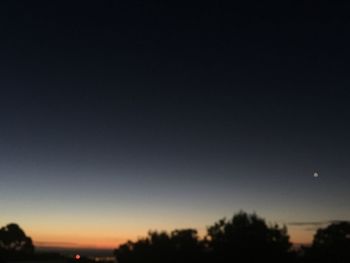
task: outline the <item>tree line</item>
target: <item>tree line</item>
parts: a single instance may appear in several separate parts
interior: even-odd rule
[[[129,241],[121,245],[114,251],[119,263],[191,263],[198,262],[205,263],[213,262],[218,263],[241,262],[254,263],[258,262],[285,263],[303,262],[308,263],[341,263],[350,262],[350,222],[336,222],[325,228],[318,229],[314,237],[313,243],[308,247],[303,247],[297,250],[292,245],[286,226],[268,225],[266,221],[255,214],[248,214],[244,212],[240,212],[229,219],[221,219],[208,228],[204,238],[200,238],[197,231],[193,229],[174,230],[170,233],[166,232],[150,231],[147,236],[134,242]]]
[[[259,262],[280,263],[350,263],[350,222],[344,221],[335,222],[326,227],[317,230],[311,245],[297,250],[293,247],[286,227],[275,224],[267,224],[265,220],[255,214],[249,214],[241,211],[229,219],[222,219],[209,226],[204,237],[200,238],[196,229],[181,229],[170,232],[160,231],[150,231],[147,236],[136,241],[129,241],[119,246],[114,252],[119,263],[207,263],[211,262],[220,263],[239,262],[255,263]],[[18,225],[13,223],[0,228],[0,263],[5,262],[10,259],[20,259],[54,257],[50,255],[35,255],[33,242]]]

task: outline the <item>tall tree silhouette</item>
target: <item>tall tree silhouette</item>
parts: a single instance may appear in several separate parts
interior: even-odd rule
[[[242,262],[263,262],[265,259],[268,262],[286,262],[291,260],[291,256],[290,251],[291,245],[286,227],[280,228],[276,225],[272,226],[268,226],[264,220],[260,218],[255,214],[248,214],[244,212],[241,212],[233,216],[232,220],[221,219],[212,226],[208,228],[207,243],[212,252],[212,260],[215,262],[229,262],[233,261]]]

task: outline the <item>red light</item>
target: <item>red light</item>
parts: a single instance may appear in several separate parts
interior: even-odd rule
[[[75,254],[75,259],[78,260],[82,257],[78,254],[76,256]]]

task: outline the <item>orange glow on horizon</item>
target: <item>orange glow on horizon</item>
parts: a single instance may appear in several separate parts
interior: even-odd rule
[[[120,245],[130,240],[136,240],[140,237],[143,237],[147,235],[147,231],[146,233],[138,235],[130,235],[130,238],[125,237],[115,238],[96,236],[81,236],[63,235],[59,236],[55,235],[49,235],[39,236],[33,235],[34,245],[38,247],[53,248],[70,248],[93,249],[116,249]],[[313,237],[314,232],[295,227],[289,227],[289,234],[291,238],[291,242],[298,245],[303,244],[311,244]],[[198,234],[201,238],[204,236],[204,232]]]
[[[116,249],[120,244],[124,243],[129,239],[122,239],[116,242],[110,241],[102,241],[97,238],[89,240],[78,240],[77,238],[76,242],[54,241],[35,241],[34,239],[34,244],[36,247],[47,248],[71,248],[92,249]]]
[[[313,239],[314,234],[315,233],[309,230],[306,230],[302,228],[298,227],[289,227],[288,230],[290,237],[290,239],[293,244],[297,244],[300,245],[300,244],[304,245],[311,244]]]
[[[127,220],[127,217],[123,218],[120,217],[114,220],[106,219],[94,218],[94,222],[81,220],[78,218],[66,218],[57,216],[54,220],[44,221],[34,218],[31,220],[22,220],[26,223],[19,222],[28,236],[32,237],[35,247],[52,248],[76,248],[99,249],[115,249],[120,245],[130,240],[134,241],[139,238],[147,236],[148,230],[160,230],[171,231],[175,229],[193,228],[198,230],[199,237],[202,238],[206,235],[206,227],[216,220],[211,218],[201,221],[197,221],[195,225],[188,221],[176,218],[171,221],[160,222],[155,219],[149,220],[144,219],[137,221]],[[308,244],[312,242],[314,232],[298,226],[288,226],[288,232],[290,236],[290,240],[295,244]]]

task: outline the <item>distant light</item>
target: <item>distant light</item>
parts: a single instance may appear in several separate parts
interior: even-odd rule
[[[318,172],[314,172],[313,176],[316,178],[319,177],[319,173]]]
[[[78,254],[76,254],[75,257],[76,260],[80,260],[81,256]]]

